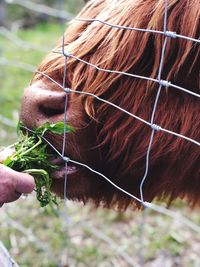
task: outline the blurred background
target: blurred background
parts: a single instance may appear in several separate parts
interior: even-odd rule
[[[200,266],[200,236],[180,222],[164,215],[148,210],[145,215],[141,212],[136,212],[129,210],[123,213],[102,209],[95,210],[91,204],[84,206],[80,203],[67,202],[67,207],[60,205],[60,215],[58,216],[47,209],[40,208],[39,204],[35,199],[35,194],[26,198],[5,206],[0,211],[0,238],[20,267],[108,267],[114,266],[119,267],[137,266],[162,267],[181,266],[179,267]],[[84,0],[39,0],[33,1],[11,0],[4,1],[0,0],[0,149],[17,141],[16,128],[20,106],[20,102],[24,89],[29,83],[34,71],[46,53],[54,47],[56,41],[63,33],[63,25],[67,26],[64,17],[69,19],[75,16],[84,5]],[[177,201],[172,208],[178,216],[182,214],[190,218],[196,225],[200,225],[200,218],[199,211],[191,211],[183,201]]]

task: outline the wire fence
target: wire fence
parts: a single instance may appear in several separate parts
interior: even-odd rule
[[[67,112],[69,95],[72,94],[82,95],[92,97],[117,109],[133,118],[133,120],[138,120],[151,128],[151,133],[149,139],[149,144],[146,153],[145,171],[140,183],[139,188],[140,196],[138,197],[125,190],[115,183],[108,177],[98,171],[93,169],[92,167],[68,157],[68,155],[65,155],[65,150],[67,142],[67,136],[65,132],[63,139],[62,152],[58,151],[45,137],[42,137],[55,151],[63,160],[66,163],[66,171],[69,162],[87,169],[88,170],[104,179],[117,189],[133,199],[144,207],[144,215],[141,222],[140,243],[140,262],[135,262],[131,256],[126,253],[118,249],[114,242],[101,231],[100,231],[91,225],[84,222],[84,227],[88,227],[92,231],[94,235],[100,238],[109,244],[116,252],[120,254],[128,266],[144,266],[144,257],[143,253],[145,249],[145,245],[143,241],[143,236],[145,229],[147,210],[151,210],[154,212],[170,217],[173,221],[177,221],[198,234],[200,233],[200,225],[198,225],[186,217],[180,214],[180,212],[171,210],[163,206],[157,204],[146,202],[144,195],[144,185],[147,179],[149,171],[149,166],[151,158],[151,150],[154,136],[157,131],[161,131],[167,134],[173,135],[177,138],[181,138],[198,146],[200,146],[200,142],[188,136],[164,128],[156,124],[155,119],[158,104],[162,90],[166,88],[172,88],[197,98],[200,98],[200,94],[189,90],[188,89],[177,85],[167,80],[162,79],[164,56],[165,58],[166,48],[167,44],[173,39],[182,39],[189,42],[194,42],[194,44],[199,45],[200,40],[187,36],[182,35],[168,30],[167,27],[168,11],[169,5],[168,0],[163,0],[164,10],[163,24],[164,26],[162,31],[159,31],[148,29],[125,27],[126,26],[112,24],[100,19],[95,19],[79,17],[73,18],[76,23],[84,21],[89,23],[92,22],[100,23],[112,28],[116,28],[122,30],[145,32],[151,34],[158,34],[164,36],[164,40],[158,69],[157,79],[154,78],[142,76],[131,73],[109,69],[104,69],[80,58],[66,50],[64,36],[63,36],[62,49],[53,51],[53,52],[62,55],[65,61],[64,68],[63,82],[60,84],[45,73],[37,71],[34,66],[21,62],[12,61],[8,60],[4,57],[0,57],[0,64],[5,65],[9,65],[24,69],[27,71],[34,72],[36,71],[48,79],[62,89],[66,93],[64,113],[64,122],[67,123]],[[158,84],[158,88],[150,118],[150,122],[113,103],[94,94],[66,87],[66,79],[68,67],[68,58],[72,58],[101,72],[113,73],[148,81],[154,82]],[[10,4],[18,4],[35,12],[41,12],[57,18],[65,19],[65,21],[72,19],[72,15],[66,12],[54,9],[28,1],[12,0],[14,1],[5,1]],[[24,49],[33,49],[46,51],[46,47],[37,46],[19,39],[15,35],[4,28],[0,28],[0,34],[12,41]],[[59,212],[59,217],[68,224],[72,223],[70,216],[65,208],[65,211]],[[64,196],[65,207],[66,209],[67,194],[67,170],[65,173]],[[10,126],[11,122],[5,118],[0,117],[3,123]],[[11,222],[12,227],[18,227],[15,222]],[[35,131],[25,127],[30,133]],[[23,229],[19,230],[23,232]]]
[[[89,96],[92,96],[100,101],[104,102],[116,108],[138,120],[150,126],[152,129],[149,145],[146,156],[146,168],[145,173],[140,185],[140,199],[124,190],[115,184],[107,177],[101,173],[94,170],[89,166],[80,162],[75,161],[65,156],[64,153],[66,145],[66,134],[64,134],[63,147],[62,154],[57,151],[53,145],[51,145],[54,150],[61,156],[66,163],[70,162],[86,168],[110,182],[114,186],[119,190],[126,194],[130,196],[143,205],[148,208],[154,207],[155,211],[157,206],[150,204],[152,203],[145,202],[143,195],[143,186],[148,173],[149,165],[149,159],[151,147],[155,131],[163,131],[165,132],[187,140],[194,143],[200,147],[200,143],[198,141],[178,133],[173,132],[167,129],[162,128],[161,126],[154,123],[154,119],[159,98],[162,88],[171,86],[190,94],[191,94],[199,98],[200,95],[192,92],[191,91],[173,84],[171,82],[163,80],[161,78],[163,67],[163,63],[165,52],[166,46],[169,38],[186,38],[181,35],[177,35],[175,32],[171,32],[167,31],[167,21],[168,1],[166,0],[164,1],[165,7],[164,26],[163,33],[162,33],[165,37],[164,43],[162,49],[160,64],[158,68],[158,79],[153,79],[149,77],[144,77],[119,71],[102,69],[96,66],[73,55],[69,52],[65,50],[65,46],[62,47],[62,52],[55,51],[55,53],[60,53],[65,57],[65,61],[63,83],[62,85],[58,83],[50,77],[44,73],[40,72],[40,74],[44,76],[53,82],[61,88],[66,92],[66,100],[64,114],[64,119],[66,124],[67,118],[67,105],[68,97],[67,97],[69,93],[81,94]],[[139,117],[125,110],[120,107],[93,94],[68,88],[65,88],[66,81],[65,81],[67,69],[67,57],[72,57],[90,66],[95,68],[100,71],[106,71],[106,72],[119,74],[131,76],[135,78],[145,79],[159,83],[159,88],[155,100],[150,122],[146,121]],[[188,37],[185,39],[192,41],[198,42],[200,40]],[[85,21],[95,21],[97,20],[85,19]],[[115,25],[109,24],[110,27],[117,26]],[[160,213],[161,211],[165,212],[162,209],[158,209]],[[135,28],[129,28],[129,30],[135,30]],[[151,32],[147,28],[145,32]],[[84,21],[84,18],[81,18],[81,21]],[[171,213],[167,212],[165,213],[169,215]],[[79,18],[75,20],[79,21]],[[100,22],[104,23],[103,21]],[[66,192],[66,186],[65,189]]]

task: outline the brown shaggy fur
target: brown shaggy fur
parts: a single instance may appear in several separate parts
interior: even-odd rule
[[[91,97],[87,97],[75,94],[70,94],[69,105],[73,115],[69,121],[77,130],[73,136],[69,135],[66,148],[66,154],[87,164],[106,175],[117,184],[134,195],[139,196],[139,186],[145,171],[145,160],[151,132],[151,128],[116,109]],[[65,32],[65,49],[74,55],[82,59],[106,69],[110,69],[157,78],[164,36],[157,34],[146,33],[112,28],[97,22],[86,22],[74,21]],[[145,201],[151,201],[156,197],[171,201],[178,197],[186,197],[189,203],[193,205],[200,203],[200,147],[190,142],[160,131],[155,133],[150,155],[150,163],[148,176],[144,184],[144,197]],[[78,61],[72,58],[67,59],[67,84],[70,88],[93,93],[112,102],[144,119],[149,122],[159,84],[121,75],[105,73]],[[90,0],[79,15],[84,18],[98,18],[113,24],[152,29],[157,30],[163,30],[164,0]],[[162,127],[200,141],[200,105],[198,98],[170,87],[162,89],[155,117],[155,123]],[[199,44],[177,38],[168,38],[162,74],[162,78],[184,87],[199,94]],[[118,191],[101,177],[95,176],[88,171],[81,169],[77,176],[68,180],[68,198],[86,201],[93,200],[96,204],[100,203],[108,207],[116,205],[122,209],[134,202],[126,195]],[[167,21],[167,30],[195,38],[199,38],[199,0],[169,0],[169,8]],[[58,54],[50,53],[40,66],[40,71],[47,74],[58,82],[62,83],[64,67],[64,57]],[[33,85],[42,80],[50,90],[60,90],[39,74],[35,74]],[[63,193],[63,182],[57,178],[53,189],[59,193]],[[62,141],[49,136],[50,140],[59,147]],[[34,124],[26,119],[22,109],[22,118],[29,126]],[[49,113],[47,119],[53,121],[56,117]],[[56,49],[60,50],[63,41],[59,41]],[[64,109],[62,103],[59,110]]]

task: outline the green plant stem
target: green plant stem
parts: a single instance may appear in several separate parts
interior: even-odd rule
[[[41,137],[38,136],[39,141],[33,146],[27,150],[25,152],[21,153],[21,156],[27,155],[27,154],[36,148],[41,144],[42,144],[42,140]]]

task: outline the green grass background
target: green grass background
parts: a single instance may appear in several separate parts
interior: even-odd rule
[[[178,222],[158,213],[148,211],[143,233],[141,235],[141,226],[143,222],[142,213],[129,210],[123,214],[113,211],[100,209],[96,210],[90,205],[84,206],[79,203],[68,202],[66,207],[61,204],[60,209],[65,215],[65,219],[56,216],[49,211],[40,208],[34,194],[26,199],[21,199],[15,203],[4,206],[0,211],[0,238],[21,267],[54,267],[58,266],[65,267],[87,267],[108,267],[112,266],[121,267],[136,266],[133,262],[139,262],[142,250],[145,262],[140,266],[153,266],[157,267],[172,266],[188,267],[193,266],[200,266],[199,252],[200,248],[199,235]],[[24,88],[28,85],[33,73],[16,67],[0,65],[0,115],[13,121],[13,127],[8,127],[0,121],[0,146],[6,146],[16,141],[15,126],[18,120],[18,113]],[[55,23],[37,25],[34,29],[21,30],[16,34],[19,38],[32,44],[53,48],[55,42],[62,32],[60,25]],[[4,37],[0,36],[0,46],[1,52],[0,57],[6,58],[10,64],[21,62],[37,66],[42,59],[45,53],[31,49],[23,49]],[[191,212],[183,202],[176,202],[173,209],[188,216],[196,223],[200,223],[199,212]]]
[[[59,24],[53,23],[49,24],[45,23],[36,26],[35,28],[26,30],[20,30],[17,35],[20,39],[33,45],[43,47],[47,49],[46,53],[41,51],[26,48],[22,49],[22,47],[17,45],[6,38],[0,35],[0,45],[1,50],[0,59],[4,58],[8,60],[9,65],[0,65],[1,70],[0,73],[0,114],[9,119],[13,120],[16,126],[18,119],[18,115],[20,107],[20,101],[22,97],[23,93],[25,87],[27,87],[33,75],[31,72],[21,68],[18,63],[22,63],[35,66],[36,68],[45,54],[53,48],[55,41],[62,33],[62,28]],[[15,140],[16,136],[12,132],[12,128],[3,128],[0,121],[1,130],[0,131],[0,141],[3,146],[7,145]],[[9,135],[5,135],[5,131],[12,133]],[[15,66],[11,66],[14,64]]]

